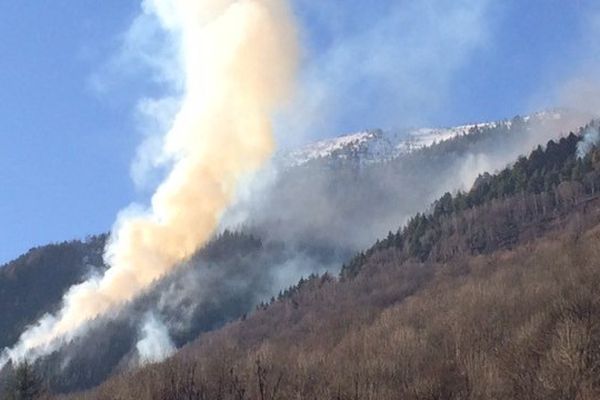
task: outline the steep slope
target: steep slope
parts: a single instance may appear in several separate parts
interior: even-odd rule
[[[347,263],[344,274],[355,275],[359,269],[356,260],[348,263],[353,255],[391,230],[395,230],[413,215],[447,190],[454,191],[474,180],[478,173],[496,167],[503,168],[540,140],[563,135],[564,120],[556,126],[556,118],[516,118],[508,122],[450,129],[454,137],[431,146],[412,150],[392,159],[368,163],[360,162],[361,158],[342,158],[335,162],[330,158],[314,160],[295,167],[279,170],[274,184],[259,196],[261,200],[241,209],[249,216],[241,226],[243,233],[224,233],[174,274],[160,281],[145,294],[113,315],[91,323],[87,334],[61,348],[38,364],[53,387],[63,392],[97,385],[113,373],[130,369],[141,362],[136,343],[143,339],[145,322],[150,315],[164,326],[176,347],[181,347],[200,334],[220,327],[227,322],[249,313],[262,301],[277,295],[278,291],[313,273],[338,272],[343,263]],[[14,333],[6,342],[13,343],[26,324],[33,322],[61,298],[59,293],[47,303],[31,305],[26,317],[10,326]],[[427,239],[420,237],[410,245],[419,247],[427,250]],[[65,290],[69,282],[64,281],[57,293]],[[434,250],[443,255],[447,250]]]
[[[322,140],[279,155],[277,161],[287,168],[297,167],[314,162],[331,162],[358,159],[362,164],[378,163],[388,161],[433,145],[440,142],[471,134],[484,130],[510,129],[515,120],[498,121],[470,124],[446,128],[419,128],[394,131],[370,130],[340,136],[336,138]],[[565,129],[573,129],[581,123],[587,122],[591,117],[563,109],[552,110],[539,112],[524,117],[516,122],[528,124],[533,130],[537,126],[562,124]]]
[[[95,270],[104,268],[101,255],[104,247],[104,236],[90,237],[86,242],[74,241],[34,248],[22,256],[0,268],[0,349],[10,345],[15,342],[25,326],[36,320],[45,313],[52,311],[57,306],[68,287],[83,280],[85,276]]]
[[[600,301],[598,264],[600,232],[597,227],[580,233],[576,241],[569,232],[555,234],[527,245],[485,256],[469,257],[444,264],[383,264],[355,280],[337,283],[328,277],[317,277],[307,281],[290,297],[275,303],[246,320],[234,323],[222,330],[206,336],[171,360],[111,379],[95,391],[70,397],[80,399],[176,399],[189,398],[256,399],[323,398],[346,399],[511,399],[520,400],[597,399],[600,393],[596,371],[600,364]]]
[[[321,271],[320,266],[330,265],[338,259],[317,249],[290,249],[283,243],[264,243],[257,237],[244,233],[225,232],[218,236],[175,272],[159,281],[145,293],[130,303],[108,316],[92,321],[81,336],[58,348],[49,356],[39,360],[35,366],[54,390],[67,392],[96,386],[115,373],[135,368],[145,361],[137,346],[144,340],[150,341],[160,351],[161,344],[152,334],[158,329],[166,329],[173,346],[179,348],[197,338],[199,334],[216,329],[251,312],[257,304],[276,295],[279,290],[297,281],[298,277],[314,271]],[[291,260],[303,259],[305,270],[296,270]],[[152,329],[148,332],[146,328],[149,319],[153,320]]]
[[[488,173],[479,176],[469,193],[446,194],[433,204],[431,213],[420,213],[410,219],[406,226],[395,233],[390,232],[386,239],[378,243],[366,253],[394,248],[409,258],[440,261],[450,259],[457,254],[474,254],[488,252],[518,243],[526,236],[536,236],[564,212],[571,212],[596,200],[600,186],[600,154],[595,150],[583,158],[579,157],[582,133],[598,130],[597,123],[581,129],[579,136],[571,134],[557,142],[550,141],[544,150],[540,145],[528,158],[520,157],[514,165],[492,176]],[[343,268],[343,275],[352,276],[357,273],[367,255],[363,253]]]
[[[408,147],[409,139],[399,142],[383,132],[371,132],[318,143],[300,151],[303,156],[291,156],[294,167],[290,167],[289,161],[275,161],[273,174],[260,177],[256,191],[245,197],[228,214],[224,224],[231,227],[250,226],[264,239],[274,238],[290,242],[316,241],[342,249],[347,253],[357,252],[397,227],[448,191],[465,190],[472,185],[479,174],[503,169],[523,154],[527,154],[540,144],[567,135],[589,121],[578,114],[539,113],[528,117],[516,117],[507,121],[479,124],[435,131],[423,130],[412,132],[427,132],[427,139],[410,151],[399,154],[386,152],[399,143]],[[447,137],[430,146],[421,145]]]
[[[338,280],[328,274],[312,277],[280,295],[278,300],[260,307],[254,315],[204,336],[169,361],[113,378],[96,391],[74,397],[87,399],[200,398],[243,399],[265,398],[410,399],[597,399],[600,393],[596,370],[600,367],[600,268],[596,261],[600,255],[600,150],[594,149],[582,159],[576,156],[581,137],[572,135],[539,149],[498,174],[482,176],[470,192],[454,196],[447,194],[437,202],[430,213],[418,215],[405,227],[357,257]]]

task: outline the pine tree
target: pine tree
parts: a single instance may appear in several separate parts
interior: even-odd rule
[[[29,400],[40,399],[43,393],[41,381],[35,372],[33,366],[26,361],[15,367],[14,371],[11,378],[8,383],[6,392],[4,397],[8,400]]]

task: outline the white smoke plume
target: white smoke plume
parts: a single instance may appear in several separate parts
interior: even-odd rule
[[[139,356],[139,360],[141,364],[160,362],[174,353],[175,347],[170,337],[166,326],[152,313],[149,313],[145,316],[142,328],[142,338],[137,342],[136,347]]]
[[[294,132],[280,141],[291,148],[309,139],[323,138],[367,127],[393,128],[430,124],[456,100],[456,94],[451,87],[458,73],[476,57],[479,51],[490,46],[495,20],[501,11],[498,3],[490,0],[462,0],[378,1],[369,3],[344,0],[296,0],[294,4],[303,18],[310,19],[311,30],[303,29],[306,57],[310,62],[302,68],[298,93],[289,111],[279,123],[283,125],[282,132]]]
[[[577,146],[577,154],[578,158],[584,158],[590,151],[594,147],[600,143],[600,133],[597,128],[590,127],[585,130],[583,134],[582,139]]]
[[[164,29],[177,39],[184,90],[181,107],[163,141],[160,157],[173,163],[171,169],[152,197],[150,207],[144,211],[129,209],[120,215],[114,228],[105,254],[105,260],[110,267],[104,275],[74,286],[65,294],[61,309],[54,315],[47,315],[21,335],[19,342],[12,349],[5,349],[0,360],[0,367],[10,359],[36,358],[52,351],[57,345],[78,335],[89,321],[130,300],[190,256],[211,237],[224,210],[232,202],[239,179],[260,167],[271,155],[274,146],[270,119],[292,90],[297,54],[295,25],[286,0],[144,0],[143,12],[156,14]]]

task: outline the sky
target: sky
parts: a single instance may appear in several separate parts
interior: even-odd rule
[[[296,95],[276,117],[276,135],[281,147],[296,146],[311,140],[374,127],[443,126],[507,118],[564,103],[566,89],[598,83],[600,8],[590,0],[509,0],[500,2],[489,0],[378,0],[372,3],[359,0],[292,0],[292,6],[298,22],[302,56]],[[161,132],[176,100],[178,71],[172,64],[171,44],[161,33],[160,26],[143,14],[140,1],[106,0],[55,0],[51,1],[0,1],[0,264],[11,260],[32,247],[109,231],[118,211],[133,201],[146,202],[153,183],[143,180],[144,161],[138,157],[140,144],[152,145],[151,137]]]

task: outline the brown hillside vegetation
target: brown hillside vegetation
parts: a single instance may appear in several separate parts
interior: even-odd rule
[[[247,318],[203,337],[166,362],[113,378],[96,390],[73,397],[84,399],[457,399],[599,399],[600,392],[600,225],[585,229],[582,223],[571,224],[563,219],[563,227],[534,242],[488,255],[462,257],[444,264],[406,262],[396,266],[390,254],[352,280],[337,281],[329,276],[315,277],[302,283],[296,292]],[[591,223],[597,214],[597,204],[585,219]]]
[[[329,275],[313,276],[260,307],[253,315],[206,334],[167,361],[113,377],[93,391],[73,396],[82,399],[211,399],[234,400],[315,399],[569,399],[588,400],[600,398],[600,278],[598,260],[600,249],[600,149],[595,149],[583,158],[576,157],[580,136],[572,135],[539,148],[496,175],[483,175],[469,193],[446,194],[436,202],[430,212],[416,215],[403,227],[360,254],[343,267],[339,280]]]

